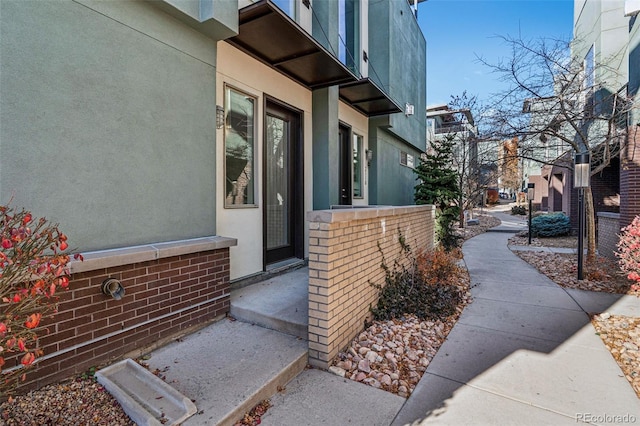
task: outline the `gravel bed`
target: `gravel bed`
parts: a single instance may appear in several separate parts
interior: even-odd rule
[[[640,318],[612,315],[608,313],[593,316],[592,323],[605,345],[619,365],[624,374],[639,398],[640,396]]]
[[[79,378],[57,384],[49,385],[15,398],[10,402],[6,402],[0,405],[0,425],[15,426],[40,426],[45,425],[68,426],[94,425],[117,426],[135,426],[134,422],[126,415],[119,404],[101,385],[91,378]]]

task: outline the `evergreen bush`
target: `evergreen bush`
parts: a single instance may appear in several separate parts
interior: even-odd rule
[[[514,205],[516,206],[512,206],[511,211],[511,215],[525,215],[527,214],[527,210],[524,206],[518,205]]]
[[[551,237],[564,236],[569,234],[571,229],[569,218],[563,213],[557,212],[559,213],[551,213],[538,216],[532,219],[531,224],[531,231],[533,236],[546,237]]]

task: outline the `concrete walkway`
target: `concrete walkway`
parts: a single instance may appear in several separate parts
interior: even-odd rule
[[[564,289],[557,285],[513,254],[507,246],[509,234],[489,232],[468,240],[463,246],[464,258],[471,276],[473,301],[466,309],[428,368],[415,391],[403,406],[392,425],[465,424],[571,425],[581,421],[597,424],[622,424],[625,418],[640,422],[640,401],[589,321],[588,312],[609,312],[613,314],[640,316],[640,298]]]

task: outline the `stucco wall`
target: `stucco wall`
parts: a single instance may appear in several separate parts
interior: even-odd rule
[[[223,140],[224,134],[222,129],[217,130],[217,164],[217,230],[219,234],[233,237],[238,240],[238,246],[231,248],[231,280],[260,272],[263,268],[263,207],[262,202],[264,181],[263,176],[264,102],[267,95],[277,99],[303,112],[303,141],[305,172],[300,178],[304,179],[304,211],[312,210],[313,185],[312,166],[312,123],[311,119],[312,101],[311,91],[278,72],[268,67],[225,42],[218,45],[217,94],[217,105],[224,105],[224,85],[227,84],[257,98],[257,122],[255,154],[256,162],[256,170],[254,176],[257,181],[256,206],[244,208],[224,208],[224,145]],[[305,242],[309,238],[305,230]]]
[[[215,71],[216,43],[176,20],[149,3],[141,2],[82,2],[62,1],[28,2],[0,1],[2,72],[0,76],[0,151],[2,155],[0,174],[0,202],[26,207],[60,225],[78,250],[85,251],[216,234],[215,219]]]
[[[401,150],[414,156],[414,165],[418,166],[420,152],[396,139],[390,134],[378,127],[371,126],[369,145],[374,151],[374,160],[369,174],[370,184],[370,205],[393,205],[397,206],[414,204],[414,188],[417,183],[416,176],[412,168],[405,166],[400,163]]]
[[[407,103],[414,106],[414,114],[406,116],[403,112],[389,116],[389,131],[418,150],[426,151],[426,42],[408,3],[400,1],[380,1],[369,3],[369,44],[371,48],[369,54],[369,76],[384,88],[391,97],[404,109]]]

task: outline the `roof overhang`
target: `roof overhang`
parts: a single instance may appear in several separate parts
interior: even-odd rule
[[[358,80],[351,71],[293,20],[281,10],[268,0],[262,0],[239,10],[239,26],[238,35],[230,38],[225,41],[253,57],[270,66],[310,89],[322,88]]]
[[[340,98],[351,105],[356,109],[368,116],[374,116],[390,114],[404,111],[397,103],[388,96],[369,78],[364,78],[357,81],[340,85],[339,92]]]

